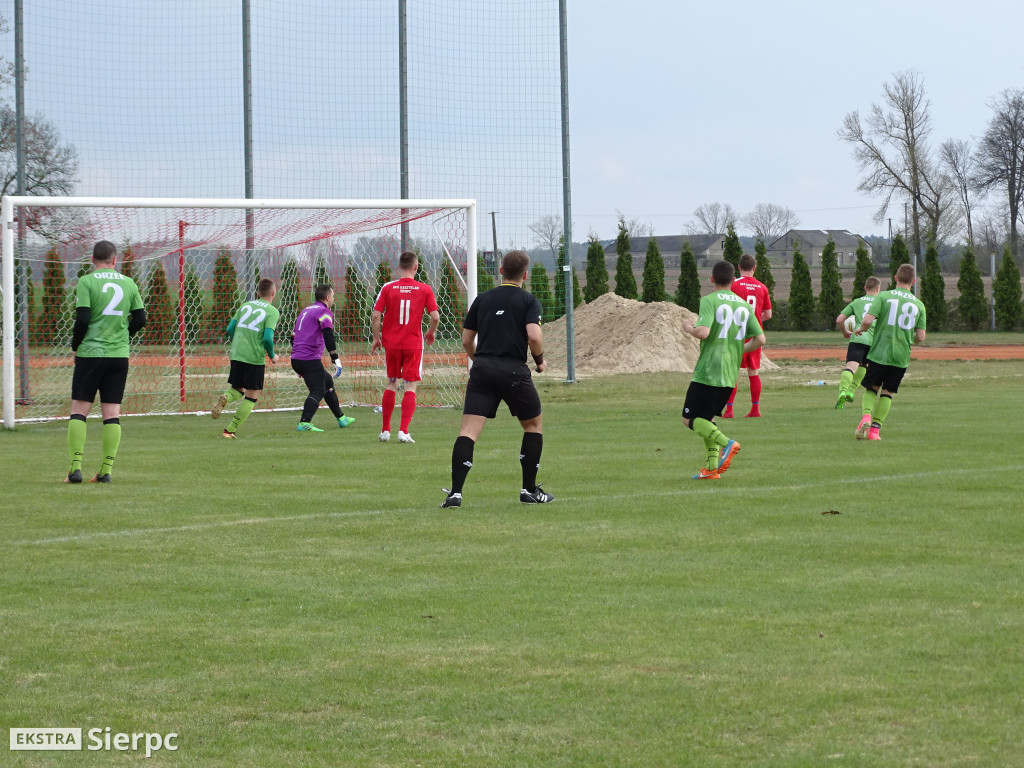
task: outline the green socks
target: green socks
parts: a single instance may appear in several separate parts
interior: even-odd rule
[[[874,408],[877,397],[875,392],[869,389],[865,389],[863,393],[862,402],[862,415],[867,415],[871,414]]]
[[[873,422],[882,425],[890,410],[892,402],[892,397],[884,395],[879,397],[878,398],[873,413]]]
[[[121,437],[121,428],[118,417],[103,421],[102,440],[103,461],[98,475],[101,476],[111,473],[113,463],[117,453]]]
[[[716,471],[720,461],[720,448],[714,441],[704,438],[706,453],[706,458],[704,467],[710,471]]]
[[[227,429],[227,432],[234,433],[241,424],[247,419],[251,412],[257,401],[246,397],[236,410],[234,415]]]
[[[841,392],[852,392],[854,378],[855,374],[848,369],[844,369],[840,378],[840,388]]]
[[[693,431],[703,438],[711,443],[724,448],[728,442],[728,438],[718,430],[715,424],[707,420],[699,418],[695,418],[692,423],[692,427]]]
[[[80,471],[82,464],[82,459],[86,437],[86,424],[85,417],[74,415],[70,417],[68,425],[67,440],[67,444],[70,462],[69,472]]]
[[[227,399],[227,404],[233,403],[243,398],[243,393],[237,390],[232,388],[228,388],[223,394]]]
[[[859,387],[866,373],[867,368],[866,365],[861,365],[858,369],[853,378],[853,388],[855,389]]]

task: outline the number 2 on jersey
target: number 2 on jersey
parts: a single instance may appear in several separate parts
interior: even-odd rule
[[[113,297],[106,307],[102,311],[102,315],[113,316],[123,316],[123,311],[117,308],[124,297],[124,292],[121,286],[116,283],[110,282],[106,282],[101,289],[102,293],[107,293],[108,289],[113,292]]]

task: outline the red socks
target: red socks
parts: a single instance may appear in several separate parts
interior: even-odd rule
[[[406,391],[403,396],[401,406],[400,432],[409,433],[409,426],[416,408],[416,393],[411,391]]]
[[[391,421],[396,401],[396,393],[392,390],[385,390],[382,399],[382,431],[386,431],[390,432]]]

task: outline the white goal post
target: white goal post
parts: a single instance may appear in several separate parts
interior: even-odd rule
[[[127,414],[202,413],[208,411],[226,384],[228,343],[223,329],[241,301],[251,298],[259,276],[277,280],[281,318],[274,341],[284,365],[267,366],[267,382],[258,409],[299,408],[306,392],[287,364],[291,326],[298,309],[312,302],[312,287],[326,280],[336,289],[336,328],[345,369],[338,386],[340,400],[350,405],[376,405],[384,382],[382,353],[370,354],[369,312],[381,283],[397,277],[397,260],[402,249],[414,250],[420,255],[420,278],[433,286],[442,316],[437,341],[424,352],[424,379],[418,394],[421,405],[454,406],[460,404],[466,376],[466,359],[460,343],[462,314],[477,294],[477,202],[469,199],[344,200],[284,199],[102,198],[3,196],[0,217],[2,225],[2,412],[6,429],[19,422],[62,418],[69,413],[73,356],[69,348],[77,278],[87,267],[94,242],[108,239],[118,247],[118,270],[129,273],[140,286],[150,323],[132,342],[132,364],[122,411]]]

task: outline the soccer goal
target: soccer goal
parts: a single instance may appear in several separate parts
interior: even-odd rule
[[[475,200],[359,200],[2,197],[2,358],[4,427],[12,428],[17,421],[56,419],[69,414],[73,357],[70,347],[77,278],[89,269],[93,243],[104,238],[118,245],[117,269],[137,281],[148,313],[148,326],[132,341],[131,366],[122,412],[126,414],[183,414],[208,412],[226,385],[229,346],[224,330],[241,301],[253,297],[257,281],[264,276],[278,281],[277,305],[281,315],[274,342],[281,363],[267,366],[266,386],[259,408],[288,409],[300,407],[307,391],[288,363],[290,334],[298,311],[312,301],[313,286],[327,282],[335,288],[335,325],[344,371],[337,384],[339,398],[349,405],[377,404],[384,381],[384,354],[371,354],[370,312],[381,285],[398,277],[397,259],[404,248],[420,254],[420,279],[434,287],[442,317],[436,340],[424,354],[424,379],[418,391],[418,405],[453,406],[460,404],[468,367],[461,345],[461,320],[476,291],[477,244]]]

